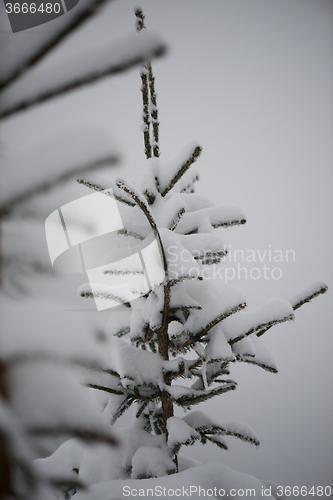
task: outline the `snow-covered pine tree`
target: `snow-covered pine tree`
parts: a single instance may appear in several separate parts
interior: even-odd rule
[[[211,442],[223,449],[228,449],[224,436],[234,436],[258,446],[258,436],[246,425],[238,422],[224,423],[200,411],[192,411],[184,416],[174,416],[175,405],[186,411],[211,398],[236,389],[237,384],[229,375],[232,364],[238,362],[251,363],[273,373],[278,372],[274,361],[262,340],[262,335],[274,325],[294,319],[294,311],[317,296],[326,292],[327,288],[323,282],[315,283],[290,300],[272,299],[256,310],[246,311],[246,298],[237,288],[220,284],[205,278],[207,267],[219,264],[227,252],[217,228],[226,228],[246,223],[245,216],[239,208],[232,206],[218,206],[206,197],[195,193],[194,186],[199,177],[193,165],[201,154],[201,145],[193,144],[172,162],[163,162],[160,157],[158,112],[152,67],[149,62],[141,69],[144,145],[147,162],[147,168],[130,182],[120,179],[112,181],[93,178],[79,179],[80,183],[97,191],[110,195],[109,187],[122,209],[123,224],[138,230],[119,231],[120,245],[124,245],[124,239],[132,245],[146,237],[139,231],[146,220],[159,243],[165,275],[163,282],[143,296],[130,303],[123,303],[111,314],[108,333],[112,335],[108,366],[87,385],[111,395],[105,411],[109,411],[114,423],[131,405],[136,404],[137,434],[130,433],[131,445],[125,446],[123,460],[124,476],[134,479],[161,476],[178,471],[178,453],[182,445]],[[92,292],[87,285],[81,288],[81,296],[110,298],[106,288]],[[138,8],[136,12],[138,32],[145,28],[143,12]],[[129,274],[128,268],[110,266],[104,273]],[[193,380],[191,385],[181,380]]]

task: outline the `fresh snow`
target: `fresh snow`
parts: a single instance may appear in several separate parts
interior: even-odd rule
[[[126,386],[132,387],[140,384],[153,382],[156,384],[162,384],[162,364],[163,360],[159,354],[150,352],[136,348],[125,341],[117,338],[112,338],[109,354],[109,367],[117,372],[122,379],[122,384]]]
[[[212,229],[222,226],[227,226],[237,224],[245,220],[245,215],[238,207],[232,206],[219,206],[217,207],[210,207],[197,210],[194,212],[189,212],[184,214],[176,229],[180,233],[185,234],[193,232],[212,232]]]
[[[162,164],[160,162],[157,168],[157,172],[160,188],[161,193],[169,186],[171,181],[175,178],[183,164],[187,162],[189,158],[192,154],[195,148],[199,146],[199,144],[193,141],[186,146],[181,153],[177,155],[177,157]]]
[[[132,457],[132,470],[131,479],[137,479],[151,477],[159,477],[167,475],[171,471],[175,471],[175,465],[165,449],[148,446],[141,446]]]
[[[205,358],[208,362],[217,361],[215,360],[231,361],[235,359],[235,357],[225,337],[220,325],[215,326],[217,327],[212,328],[209,341],[205,349]]]
[[[202,500],[202,498],[208,498],[213,499],[220,498],[224,494],[218,495],[218,490],[222,489],[229,493],[231,489],[236,489],[234,499],[239,500],[244,499],[244,489],[255,489],[253,497],[259,498],[261,495],[262,487],[266,485],[258,479],[250,475],[238,472],[223,464],[205,464],[192,467],[180,473],[157,478],[134,480],[107,481],[94,485],[86,492],[77,492],[75,500],[118,500],[127,496],[130,498],[134,496],[145,495],[153,499],[160,498],[164,491],[169,492],[169,496],[175,495],[175,489],[184,499],[188,494],[192,486],[191,500]],[[216,496],[214,493],[214,488],[216,488]],[[202,489],[199,495],[199,488]]]
[[[294,307],[298,304],[303,302],[303,300],[307,302],[310,297],[313,298],[323,290],[327,290],[327,286],[324,282],[320,281],[318,281],[309,285],[299,292],[293,296],[290,300],[291,305]]]
[[[176,444],[181,443],[185,444],[185,443],[193,441],[193,438],[198,438],[201,436],[189,425],[188,425],[184,419],[177,417],[170,417],[167,422],[168,436],[168,444],[172,450]]]

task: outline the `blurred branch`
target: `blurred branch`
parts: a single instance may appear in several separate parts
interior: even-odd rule
[[[108,444],[112,446],[117,446],[118,442],[116,438],[112,435],[103,431],[98,429],[94,430],[88,427],[87,429],[70,425],[56,426],[38,426],[28,429],[29,433],[35,436],[53,436],[51,437],[64,436],[68,435],[77,438],[87,442],[99,442]]]
[[[45,193],[53,189],[57,186],[66,182],[75,176],[79,172],[94,170],[107,165],[114,165],[118,163],[119,159],[116,155],[111,155],[83,165],[78,165],[54,177],[40,183],[25,191],[14,196],[6,202],[0,205],[0,218],[7,217],[20,205],[29,201],[36,196],[40,194]]]
[[[32,107],[40,104],[50,99],[63,95],[72,90],[85,86],[108,76],[119,74],[137,65],[141,64],[150,58],[162,56],[166,50],[166,46],[159,41],[150,48],[143,47],[140,53],[140,49],[135,53],[130,54],[125,58],[111,62],[103,68],[96,69],[92,69],[90,73],[86,74],[85,73],[70,80],[51,87],[34,96],[28,97],[18,102],[3,108],[3,110],[0,114],[0,119],[6,118]]]
[[[42,59],[63,40],[91,17],[95,15],[106,2],[114,0],[92,0],[85,8],[80,10],[77,15],[73,16],[71,21],[50,40],[47,42],[35,53],[20,66],[14,70],[10,76],[2,81],[0,81],[0,92],[2,91],[21,76],[29,69]]]

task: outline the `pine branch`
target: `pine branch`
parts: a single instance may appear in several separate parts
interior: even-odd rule
[[[148,83],[147,66],[144,66],[140,72],[141,82],[142,83],[141,88],[143,108],[143,130],[144,138],[145,154],[147,159],[151,158],[151,153],[150,130],[150,123],[149,106]]]
[[[152,69],[150,61],[147,65],[148,71],[148,79],[150,94],[151,103],[150,104],[150,113],[152,126],[153,136],[153,153],[154,157],[159,157],[160,154],[159,149],[159,126],[158,117],[157,96],[155,90],[155,80]]]
[[[248,433],[237,430],[228,429],[228,424],[218,425],[212,424],[209,424],[198,427],[194,429],[201,434],[205,435],[206,438],[209,439],[207,435],[208,434],[215,436],[232,436],[237,437],[242,440],[248,442],[257,446],[261,445],[259,441],[254,435],[249,435]]]
[[[178,232],[184,235],[189,235],[201,232],[205,233],[212,229],[216,229],[220,227],[231,227],[237,225],[241,225],[246,223],[245,215],[237,207],[229,206],[214,206],[201,209],[194,212],[186,212],[183,216],[178,227],[177,233]]]
[[[246,332],[241,334],[238,336],[228,341],[229,344],[232,345],[246,337],[254,333],[256,333],[258,337],[259,336],[261,335],[270,328],[275,325],[286,321],[290,321],[294,319],[294,315],[290,314],[280,318],[266,322],[263,323],[252,328]],[[259,334],[257,333],[256,332],[259,332]]]
[[[70,22],[66,25],[41,47],[20,66],[14,70],[8,78],[0,81],[0,93],[8,86],[11,85],[14,81],[25,73],[29,69],[44,58],[45,56],[69,35],[80,27],[85,21],[94,16],[103,5],[108,1],[114,1],[112,0],[93,0],[85,7],[79,10],[77,14],[73,16]]]
[[[315,290],[311,293],[306,296],[299,299],[293,300],[292,298],[290,301],[294,311],[296,310],[306,303],[308,303],[313,299],[318,296],[327,292],[328,288],[326,284],[324,284],[320,283],[317,289],[318,290]]]
[[[147,407],[149,403],[149,401],[146,401],[141,404],[139,409],[136,414],[136,418],[139,418]]]
[[[111,197],[118,201],[131,207],[135,207],[137,205],[115,194],[108,191],[103,187],[100,186],[96,183],[86,179],[77,179],[77,182],[89,188],[98,192],[102,192],[106,195]],[[120,229],[119,234],[121,234],[120,232],[121,230]]]
[[[199,281],[203,281],[203,278],[200,276],[194,276],[191,275],[187,276],[181,276],[180,278],[176,278],[168,281],[167,284],[171,287],[183,281],[189,280],[193,281],[194,280]]]
[[[212,389],[208,391],[198,391],[198,394],[194,393],[190,395],[185,395],[179,398],[172,398],[173,401],[180,406],[190,407],[191,406],[207,400],[217,395],[234,390],[235,390],[237,385],[235,381],[230,381],[229,385],[225,385]]]
[[[195,171],[191,172],[189,172],[185,179],[186,183],[186,185],[184,185],[180,191],[180,193],[194,193],[195,191],[194,187],[194,183],[200,180],[198,173]]]
[[[95,389],[109,393],[117,395],[122,395],[125,393],[122,391],[118,391],[114,389],[112,389],[108,387],[98,385],[94,384],[88,384],[85,384],[86,387]]]
[[[144,271],[138,271],[124,270],[126,271],[118,270],[106,270],[105,269],[104,274],[113,275],[144,275]]]
[[[139,32],[143,29],[146,29],[144,22],[145,17],[141,8],[139,7],[138,6],[135,10],[136,22],[136,31]]]
[[[321,283],[320,283],[317,289],[308,294],[303,297],[302,298],[293,300],[293,299],[290,300],[292,307],[294,311],[296,310],[306,303],[308,303],[314,298],[318,296],[327,292],[328,288],[325,284]],[[270,325],[262,329],[258,332],[255,334],[259,337],[261,336],[274,325]]]
[[[220,263],[221,259],[225,256],[226,256],[228,252],[224,250],[220,250],[222,251],[210,252],[205,252],[202,254],[193,256],[195,260],[201,260],[203,265],[211,265]]]
[[[198,367],[201,366],[203,360],[201,359],[196,359],[192,364],[185,367],[176,372],[168,372],[169,376],[173,379],[175,379],[179,377],[183,377],[184,375],[190,378],[193,376],[192,371],[193,370]],[[188,375],[185,374],[188,373]]]
[[[134,192],[133,188],[130,188],[125,185],[124,181],[118,181],[116,184],[118,188],[122,189],[126,193],[134,200],[135,204],[139,206],[139,207],[146,217],[148,221],[159,244],[162,256],[163,261],[164,271],[167,271],[167,262],[162,242],[159,232],[153,217],[146,203],[142,200],[138,194]]]
[[[122,402],[113,416],[112,421],[111,423],[114,424],[118,418],[120,418],[127,409],[134,403],[134,399],[132,397],[129,397],[125,398],[123,402]]]
[[[200,146],[196,146],[187,161],[184,162],[177,173],[170,182],[168,186],[165,188],[161,194],[164,197],[168,193],[184,174],[197,159],[201,153],[202,149]]]
[[[144,138],[145,154],[147,159],[151,158],[150,126],[149,101],[148,71],[148,66],[147,64],[142,67],[140,72],[141,82],[141,87],[143,110],[143,130]],[[139,33],[141,30],[146,28],[144,22],[145,17],[141,8],[135,8],[136,24],[136,29]]]
[[[206,439],[214,444],[215,444],[220,448],[226,450],[228,450],[228,446],[220,436],[210,436],[206,435],[205,437]]]
[[[182,216],[185,212],[185,208],[181,208],[177,213],[176,215],[169,225],[169,229],[172,231],[174,231],[176,228]]]
[[[81,297],[86,298],[99,298],[103,299],[112,300],[124,305],[128,307],[131,307],[130,302],[129,304],[128,300],[110,293],[101,291],[91,292],[87,290],[81,290],[80,295]]]
[[[145,155],[148,160],[152,155],[151,153],[153,149],[153,157],[159,157],[159,126],[158,117],[157,98],[155,90],[155,80],[150,61],[142,68],[140,75],[142,83],[141,92],[142,90],[143,110],[144,132]],[[144,21],[145,17],[141,8],[135,8],[136,22],[136,29],[139,33],[141,30],[146,28]],[[152,124],[153,140],[153,145],[151,145],[150,134],[150,124]]]
[[[130,237],[133,237],[141,241],[145,240],[144,239],[144,237],[137,233],[133,231],[130,231],[126,229],[120,229],[119,231],[118,229],[118,234]],[[135,206],[134,203],[133,206]],[[119,199],[118,201],[120,201]]]
[[[200,340],[203,336],[207,334],[209,330],[228,317],[238,312],[246,307],[246,303],[239,303],[238,305],[234,307],[229,309],[218,316],[213,320],[206,325],[201,331],[191,336],[191,338],[180,347],[185,347],[189,346]]]
[[[96,170],[107,165],[116,165],[119,161],[119,157],[115,155],[110,155],[110,156],[99,159],[85,165],[77,165],[64,172],[52,177],[46,181],[44,181],[23,192],[16,195],[0,206],[0,218],[7,217],[19,206],[30,201],[33,198],[37,196],[48,192],[58,186],[66,182],[75,176],[79,172]]]
[[[248,364],[252,364],[258,366],[267,371],[273,373],[278,373],[278,370],[274,367],[263,362],[261,362],[253,358],[250,358],[241,356],[237,356],[236,359],[238,361],[248,363]]]
[[[107,368],[100,368],[97,370],[103,373],[106,373],[112,376],[119,378],[121,378],[118,372],[115,371],[111,369]]]

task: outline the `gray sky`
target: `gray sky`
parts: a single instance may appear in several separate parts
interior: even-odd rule
[[[139,3],[146,15],[146,25],[169,43],[169,55],[153,64],[156,80],[161,126],[161,153],[165,159],[174,157],[194,138],[203,145],[203,153],[197,165],[201,178],[196,191],[209,196],[218,203],[239,205],[247,215],[246,226],[224,230],[223,239],[234,249],[271,250],[295,250],[295,261],[282,264],[282,279],[235,280],[231,282],[245,291],[249,307],[256,307],[269,298],[278,297],[288,298],[313,281],[323,279],[332,288],[332,174],[333,2],[328,0],[170,0],[166,1],[143,0]],[[230,450],[225,452],[208,445],[188,448],[185,452],[202,462],[221,461],[239,470],[286,485],[332,485],[332,352],[332,315],[330,292],[298,311],[294,322],[276,327],[268,332],[265,340],[277,362],[279,374],[273,375],[251,366],[234,367],[232,374],[239,384],[237,391],[220,397],[200,407],[225,421],[239,420],[249,423],[258,434],[262,443],[259,449],[229,438]],[[124,177],[138,171],[144,160],[142,139],[140,81],[137,69],[122,76],[109,79],[7,121],[2,128],[2,143],[21,149],[64,128],[74,128],[85,124],[107,130],[123,155],[123,165],[114,171]],[[138,2],[127,0],[113,3],[79,33],[70,38],[48,60],[49,65],[66,58],[69,54],[134,32],[133,8]],[[68,201],[88,192],[77,186],[67,193]],[[28,43],[31,34],[18,34]]]

